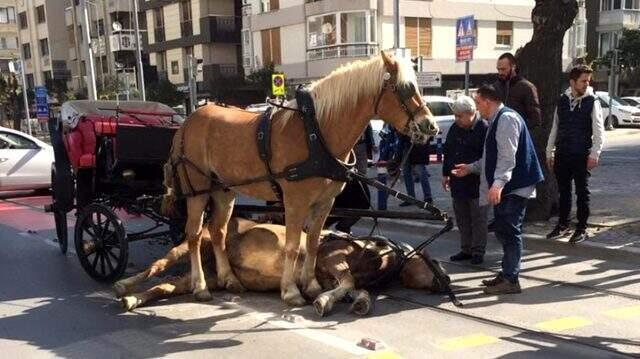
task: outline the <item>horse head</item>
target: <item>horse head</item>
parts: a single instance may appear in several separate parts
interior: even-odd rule
[[[429,259],[421,254],[416,254],[406,260],[400,272],[400,278],[404,287],[416,289],[425,289],[437,293],[443,292],[445,288],[450,282],[450,277],[445,274],[446,285],[437,280],[436,277],[430,267],[424,262]],[[438,261],[431,259],[436,267],[437,266],[442,273],[446,273],[443,267]]]
[[[435,118],[427,107],[418,90],[416,75],[409,61],[398,59],[381,52],[384,68],[381,90],[376,100],[374,112],[382,119],[390,124],[401,133],[410,137],[413,143],[426,143],[429,138],[435,136],[439,130]]]

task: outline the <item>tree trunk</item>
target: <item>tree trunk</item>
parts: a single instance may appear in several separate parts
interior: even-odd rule
[[[527,213],[527,220],[548,220],[557,209],[558,193],[555,178],[546,166],[546,156],[545,151],[553,120],[553,116],[557,99],[561,93],[568,85],[563,74],[562,61],[563,40],[566,31],[571,27],[578,12],[577,0],[536,0],[536,4],[532,12],[532,21],[534,28],[532,39],[522,48],[517,51],[516,55],[519,72],[537,87],[541,107],[542,125],[532,131],[532,136],[544,173],[545,181],[537,187],[537,198],[529,202]]]

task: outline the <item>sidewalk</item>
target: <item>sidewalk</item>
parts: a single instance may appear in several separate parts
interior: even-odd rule
[[[637,161],[640,156],[640,129],[619,129],[607,133],[609,140],[601,158],[601,166],[594,171],[590,181],[591,197],[591,215],[589,219],[589,239],[577,245],[622,252],[640,254],[640,180],[640,165]],[[440,183],[441,177],[441,164],[432,164],[427,167],[431,175],[430,181],[434,205],[454,217],[450,193],[443,190]],[[568,237],[560,240],[546,240],[545,235],[552,230],[557,222],[557,217],[553,217],[549,222],[525,222],[525,240],[539,241],[546,244],[568,246]],[[408,220],[382,220],[405,226],[427,227],[440,228],[439,222],[423,222]],[[420,211],[415,207],[400,207],[401,200],[389,197],[386,209],[396,211]],[[406,194],[405,185],[400,178],[393,188]],[[423,199],[422,189],[419,183],[415,183],[416,198]],[[372,189],[372,204],[377,210],[377,191]],[[368,176],[376,177],[375,169],[370,169]],[[572,215],[575,216],[575,200]]]

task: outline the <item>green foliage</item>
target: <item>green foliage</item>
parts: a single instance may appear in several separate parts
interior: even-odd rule
[[[126,91],[126,87],[124,83],[116,76],[111,75],[111,76],[108,75],[104,77],[104,81],[99,77],[96,86],[98,90],[98,99],[105,99],[112,100],[116,99],[118,93]]]
[[[274,73],[274,67],[273,63],[271,63],[261,69],[253,72],[247,76],[247,81],[254,84],[258,85],[262,89],[264,90],[265,94],[271,94],[271,86],[272,76]]]
[[[13,74],[11,74],[5,77],[0,75],[0,112],[4,113],[8,121],[13,120],[19,122],[22,112],[21,98],[22,94],[17,80]]]
[[[619,63],[623,66],[632,69],[636,68],[640,63],[640,30],[636,29],[631,30],[629,29],[625,29],[622,36],[619,41],[618,48],[620,50],[619,59]]]
[[[166,79],[162,79],[157,82],[146,87],[148,100],[162,103],[172,107],[179,105],[184,103],[185,98],[185,94],[177,89],[176,85],[175,85]]]

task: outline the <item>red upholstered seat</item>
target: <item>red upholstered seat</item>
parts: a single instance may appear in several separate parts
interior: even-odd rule
[[[115,135],[116,133],[117,123],[115,120],[109,119],[107,120],[100,120],[96,121],[94,125],[95,127],[95,131],[96,135],[111,136]]]
[[[75,169],[82,167],[93,167],[95,164],[95,152],[96,140],[93,122],[81,120],[73,131],[65,135],[64,140],[65,145],[69,158],[70,162]]]

